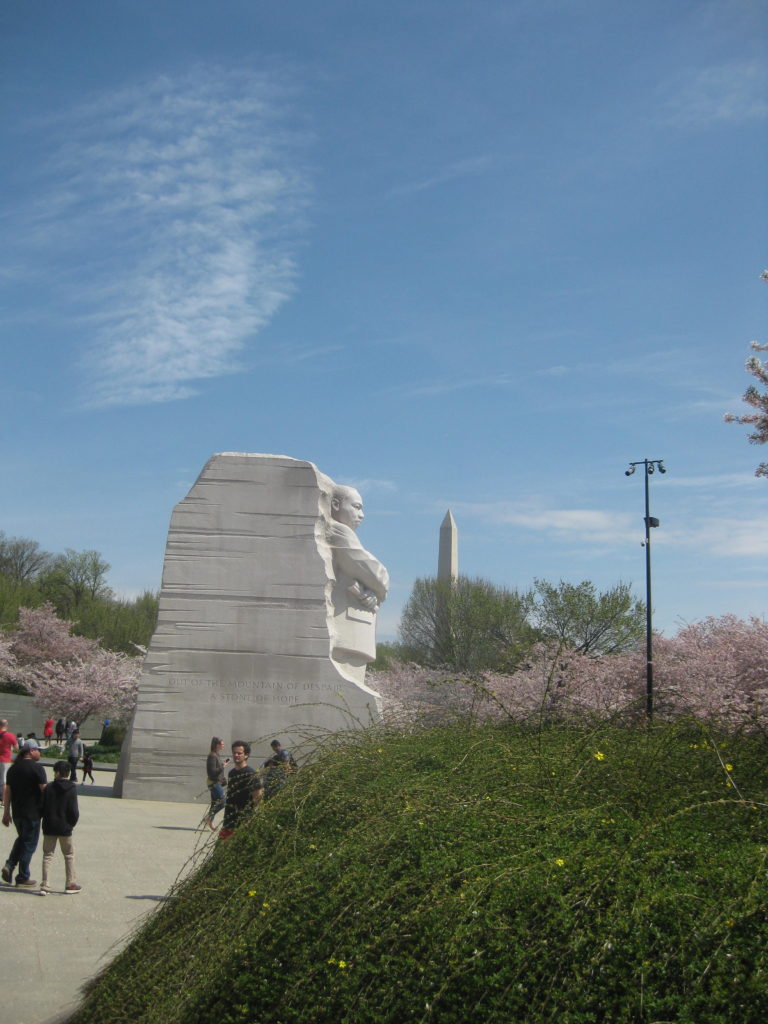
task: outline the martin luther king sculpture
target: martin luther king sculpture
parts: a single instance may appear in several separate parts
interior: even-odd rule
[[[116,786],[118,796],[159,800],[192,800],[204,786],[204,758],[212,735],[254,743],[252,763],[270,755],[269,741],[277,735],[288,748],[310,747],[324,733],[367,724],[378,719],[378,695],[365,682],[366,667],[375,657],[375,619],[390,583],[386,569],[360,542],[356,532],[363,519],[362,499],[355,489],[338,485],[309,462],[276,455],[225,453],[211,457],[185,499],[173,511],[166,549],[157,628],[146,656],[134,719],[125,741]]]

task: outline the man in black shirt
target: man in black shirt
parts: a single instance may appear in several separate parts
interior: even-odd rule
[[[227,789],[227,800],[224,810],[224,818],[219,834],[219,839],[224,839],[233,834],[235,830],[260,802],[263,794],[262,784],[259,774],[247,764],[250,753],[250,744],[244,741],[234,741],[231,748],[234,767],[229,771]]]
[[[34,888],[38,883],[30,878],[30,863],[39,841],[42,806],[42,795],[47,783],[46,770],[39,764],[40,752],[39,747],[23,744],[14,763],[7,772],[3,795],[3,825],[8,827],[12,820],[18,833],[8,859],[0,871],[4,882],[11,884],[14,867],[18,864],[16,886]]]

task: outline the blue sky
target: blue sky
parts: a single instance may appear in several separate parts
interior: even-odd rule
[[[669,473],[652,481],[655,622],[664,631],[711,614],[768,615],[768,483],[752,474],[765,452],[746,443],[746,428],[722,423],[723,412],[741,412],[750,339],[767,340],[768,287],[758,279],[765,265],[768,92],[768,10],[755,0],[646,0],[390,0],[389,4],[178,0],[9,0],[0,13],[0,111],[5,157],[0,168],[2,329],[0,529],[53,550],[96,548],[112,566],[108,581],[122,595],[159,587],[168,519],[210,455],[219,451],[270,452],[311,460],[337,481],[358,484],[367,504],[361,539],[390,568],[393,589],[380,617],[380,636],[393,636],[414,577],[435,574],[439,524],[450,506],[459,525],[461,572],[524,588],[535,578],[631,582],[644,594],[643,478],[623,476],[629,461],[664,458]]]

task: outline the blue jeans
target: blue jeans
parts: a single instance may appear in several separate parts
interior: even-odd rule
[[[217,783],[212,785],[210,789],[211,803],[208,814],[211,821],[216,814],[225,806],[226,800],[224,787]]]
[[[30,876],[30,863],[39,841],[41,822],[39,818],[33,819],[23,817],[17,820],[13,819],[18,834],[7,862],[10,872],[18,863],[18,871],[17,878],[27,880]]]

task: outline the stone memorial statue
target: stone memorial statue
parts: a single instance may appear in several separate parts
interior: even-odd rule
[[[333,521],[329,525],[329,540],[332,551],[335,581],[332,592],[334,635],[332,657],[339,667],[357,681],[364,682],[366,665],[375,658],[375,614],[386,597],[389,583],[388,572],[375,557],[363,548],[355,533],[364,517],[362,500],[358,492],[351,487],[335,486],[332,493],[331,510]]]
[[[386,569],[360,542],[356,532],[363,519],[362,499],[355,489],[337,485],[311,463],[276,455],[225,453],[212,456],[186,498],[174,508],[166,548],[157,627],[145,659],[134,718],[126,738],[115,785],[117,796],[160,800],[193,800],[205,789],[204,763],[212,735],[252,742],[254,763],[270,754],[269,741],[277,736],[290,748],[309,747],[328,732],[366,725],[379,717],[378,695],[365,682],[366,667],[375,657],[375,618],[390,583]]]

